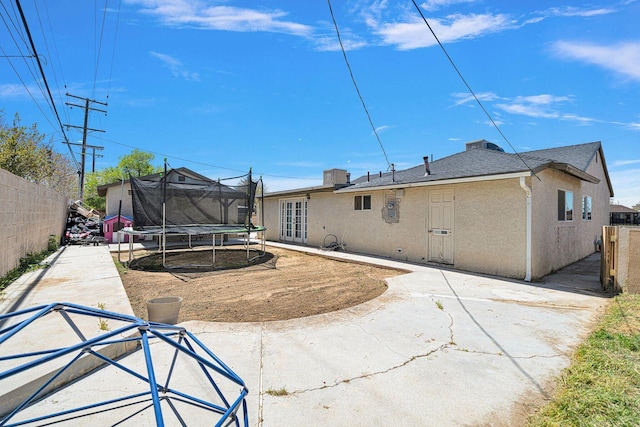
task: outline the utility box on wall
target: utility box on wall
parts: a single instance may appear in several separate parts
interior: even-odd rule
[[[385,198],[385,204],[382,209],[382,215],[385,222],[390,223],[399,223],[399,199],[392,195],[386,195]]]

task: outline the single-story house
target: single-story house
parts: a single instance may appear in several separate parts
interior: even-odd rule
[[[610,225],[640,225],[640,212],[636,210],[622,205],[616,204],[610,204]]]
[[[534,280],[587,256],[595,251],[601,239],[602,226],[609,224],[609,201],[613,193],[601,143],[597,142],[510,154],[487,140],[467,142],[466,150],[434,161],[424,156],[420,165],[407,169],[362,176],[352,181],[347,171],[339,169],[325,170],[323,185],[264,194],[263,206],[267,240],[289,242],[319,247],[335,239],[349,251],[420,263],[439,263],[469,271],[530,280]]]

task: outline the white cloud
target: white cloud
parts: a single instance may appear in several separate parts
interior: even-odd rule
[[[617,171],[609,171],[615,195],[614,198],[615,202],[627,206],[631,206],[639,202],[640,202],[640,169],[627,169],[629,170]]]
[[[207,2],[194,0],[129,0],[130,4],[141,6],[141,12],[155,16],[165,25],[181,27],[193,27],[203,29],[242,32],[268,32],[283,33],[301,36],[309,36],[312,32],[312,27],[283,19],[289,13],[279,10],[263,10],[216,5],[211,7]]]
[[[0,99],[4,99],[24,97],[28,97],[28,91],[35,95],[39,95],[39,90],[35,87],[27,89],[22,85],[16,84],[0,84]]]
[[[337,36],[335,35],[329,36],[314,37],[314,41],[317,51],[340,51],[341,49]],[[356,36],[348,35],[343,35],[341,31],[341,37],[343,46],[346,51],[353,51],[367,46],[368,44],[365,40]]]
[[[640,160],[618,160],[613,163],[613,166],[624,166],[634,164],[640,164]]]
[[[566,17],[588,17],[604,15],[616,12],[616,10],[611,8],[599,8],[593,9],[573,7],[564,7],[560,8],[552,8],[547,11],[549,15],[555,16]]]
[[[640,42],[629,42],[612,45],[601,45],[583,42],[559,41],[553,44],[553,50],[556,54],[565,58],[577,60],[596,65],[615,72],[634,80],[640,80],[640,46]]]
[[[476,99],[471,94],[467,92],[461,93],[453,93],[452,96],[458,100],[449,108],[458,106],[467,103],[472,102],[476,103]],[[495,93],[491,92],[483,92],[479,93],[476,93],[476,97],[481,101],[494,101],[500,99]]]
[[[581,125],[586,125],[594,123],[599,121],[592,118],[586,117],[571,113],[565,113],[558,111],[561,105],[571,100],[571,97],[561,96],[555,96],[546,94],[531,96],[519,96],[510,100],[497,104],[496,107],[508,113],[536,118],[554,119],[575,122]]]
[[[169,69],[173,76],[182,78],[189,81],[200,81],[199,73],[188,71],[181,62],[172,56],[152,51],[150,51],[150,55],[160,60]]]
[[[434,11],[439,9],[444,8],[463,3],[472,3],[477,0],[428,0],[421,5],[422,8],[428,11]]]
[[[515,28],[514,22],[505,14],[476,14],[466,15],[456,14],[447,16],[443,19],[428,19],[429,24],[440,41],[444,43],[479,37],[513,28]],[[401,50],[406,50],[431,46],[437,43],[424,21],[414,18],[406,22],[384,24],[375,30],[383,39],[385,44],[394,45]]]

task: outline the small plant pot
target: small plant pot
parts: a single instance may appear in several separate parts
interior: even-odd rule
[[[162,297],[149,300],[145,303],[147,304],[148,316],[149,321],[168,324],[175,324],[177,323],[182,300],[182,297]]]

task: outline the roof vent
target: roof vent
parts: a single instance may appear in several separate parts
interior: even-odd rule
[[[499,146],[498,145],[483,139],[466,143],[466,151],[468,151],[472,149],[484,149],[497,151],[501,152],[505,151]]]
[[[425,172],[424,176],[427,176],[431,174],[430,169],[429,162],[429,158],[428,156],[424,156],[423,159],[425,168]]]
[[[323,171],[323,185],[327,186],[328,185],[332,186],[339,185],[343,185],[347,184],[347,171],[342,169],[332,169]]]

